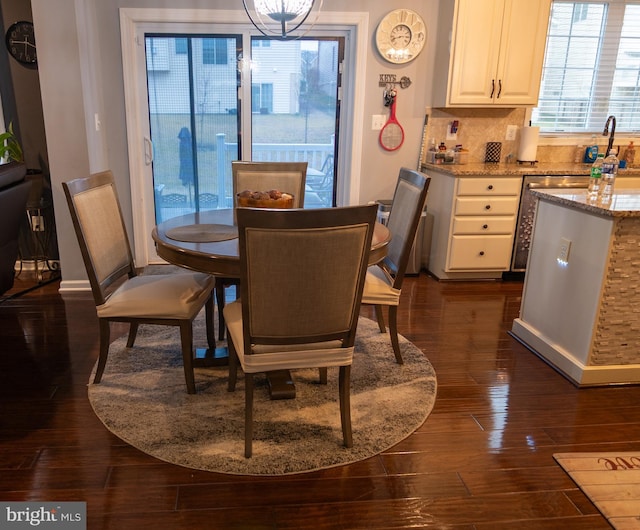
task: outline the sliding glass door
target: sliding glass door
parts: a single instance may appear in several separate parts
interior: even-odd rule
[[[159,34],[145,36],[150,134],[153,151],[152,165],[156,223],[178,215],[210,209],[230,207],[231,190],[230,163],[240,158],[240,108],[238,94],[239,79],[237,58],[242,54],[241,35],[208,35],[204,36]]]
[[[239,159],[261,161],[308,161],[308,169],[305,207],[330,207],[336,204],[336,149],[339,130],[341,64],[344,53],[344,38],[309,38],[287,41],[250,37],[250,54],[242,52],[243,35],[212,34],[202,35],[161,33],[145,35],[146,66],[155,216],[156,223],[178,215],[210,209],[232,207],[231,161]],[[252,118],[242,121],[243,112]]]
[[[244,158],[259,161],[308,161],[307,184],[305,194],[305,208],[332,207],[335,203],[335,181],[336,149],[339,126],[340,101],[338,96],[341,79],[340,68],[344,53],[344,38],[323,39],[309,38],[294,40],[274,40],[263,37],[251,37],[251,152]]]

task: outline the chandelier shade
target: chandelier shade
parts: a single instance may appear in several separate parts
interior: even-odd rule
[[[292,36],[307,20],[318,0],[243,0],[243,7],[252,24],[265,36],[274,36],[282,39],[297,38],[303,35]],[[319,0],[318,13],[322,5],[323,0]],[[307,33],[313,25],[307,29]]]

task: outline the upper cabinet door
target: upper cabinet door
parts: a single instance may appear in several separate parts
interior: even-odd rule
[[[439,32],[437,57],[441,60],[436,67],[434,86],[434,106],[466,106],[474,107],[503,106],[508,107],[537,104],[551,0],[456,0],[455,7],[451,10],[451,3],[446,1],[440,3]],[[450,43],[443,35],[450,36]]]
[[[495,95],[495,103],[505,105],[537,105],[538,101],[542,68],[543,64],[550,9],[550,0],[539,1],[523,0],[505,0],[505,6],[502,27],[502,34],[499,58],[496,75],[502,87],[501,93]]]
[[[456,9],[452,47],[452,56],[449,93],[449,104],[454,105],[486,105],[491,103],[497,91],[496,69],[498,64],[501,34],[502,16],[504,8],[504,0],[458,0]]]

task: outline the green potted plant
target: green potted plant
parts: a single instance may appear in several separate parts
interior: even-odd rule
[[[23,162],[23,152],[20,144],[14,133],[12,123],[10,123],[7,131],[0,134],[0,160],[7,162]]]

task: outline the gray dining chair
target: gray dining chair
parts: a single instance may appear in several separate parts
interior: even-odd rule
[[[379,264],[370,266],[367,273],[362,301],[366,305],[374,305],[380,332],[386,333],[383,311],[383,305],[388,307],[390,339],[396,360],[399,364],[403,364],[399,343],[397,325],[397,314],[403,281],[420,220],[426,201],[430,178],[420,172],[406,168],[401,168],[397,182],[387,223],[391,236],[386,257]]]
[[[320,382],[326,382],[326,368],[339,367],[339,397],[343,443],[347,448],[353,445],[350,411],[350,374],[361,299],[376,216],[376,205],[304,210],[267,210],[243,208],[238,210],[239,249],[241,271],[240,298],[224,308],[229,340],[229,391],[235,390],[238,363],[244,372],[245,400],[245,457],[252,456],[254,374],[266,372],[310,368],[320,368]]]
[[[110,346],[110,322],[126,322],[130,325],[126,348],[133,348],[139,324],[179,326],[186,386],[189,394],[196,394],[193,364],[194,351],[192,322],[204,306],[206,310],[206,329],[209,348],[215,348],[215,339],[213,327],[213,296],[214,280],[212,276],[201,273],[188,272],[159,275],[137,275],[112,172],[104,171],[87,177],[64,182],[63,187],[94,298],[99,323],[100,337],[100,353],[93,384],[100,383],[105,368]]]
[[[243,190],[264,191],[274,189],[293,195],[293,208],[302,208],[304,204],[304,197],[308,162],[270,162],[248,161],[232,161],[232,177],[234,220],[236,220],[237,194]],[[238,278],[216,277],[215,289],[219,326],[218,331],[220,340],[224,340],[225,330],[223,311],[225,304],[225,291],[227,287],[238,285]]]

